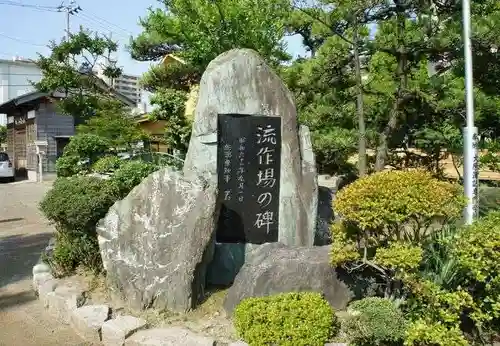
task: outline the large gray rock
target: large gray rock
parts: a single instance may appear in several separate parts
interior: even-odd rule
[[[211,285],[226,286],[232,284],[241,267],[243,266],[245,262],[250,261],[255,251],[259,249],[261,245],[246,243],[247,244],[239,243],[216,243],[215,248],[214,256],[212,261],[209,265],[207,275],[207,283]]]
[[[134,334],[124,342],[126,346],[205,346],[215,346],[215,339],[205,337],[196,334],[187,329],[180,327],[170,327],[168,328],[160,328],[140,331]]]
[[[231,314],[236,306],[245,298],[266,296],[279,293],[309,291],[322,293],[333,308],[340,310],[345,308],[354,295],[346,283],[339,279],[335,270],[329,262],[330,246],[307,248],[296,247],[294,248],[286,247],[278,243],[269,243],[263,245],[253,253],[250,261],[246,262],[240,270],[233,284],[229,289],[224,304],[225,310]]]
[[[214,235],[218,213],[215,185],[198,180],[188,181],[179,173],[167,167],[150,175],[131,191],[129,195],[112,206],[105,218],[98,224],[98,239],[104,267],[111,286],[125,298],[129,307],[136,310],[151,307],[180,312],[189,311],[204,294],[206,267],[213,255]]]
[[[282,120],[281,166],[280,171],[279,241],[290,246],[313,246],[316,225],[317,203],[317,182],[315,161],[308,127],[297,125],[297,114],[292,95],[280,79],[258,54],[251,50],[243,49],[235,49],[220,55],[209,64],[201,80],[190,143],[184,166],[184,175],[204,176],[216,184],[217,180],[217,124],[218,114],[251,114],[267,116],[279,116]]]

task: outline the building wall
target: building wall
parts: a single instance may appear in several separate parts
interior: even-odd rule
[[[56,114],[55,105],[51,103],[42,103],[36,113],[37,140],[45,140],[48,142],[48,146],[44,162],[44,172],[48,172],[51,173],[56,171],[55,167],[55,163],[57,159],[57,142],[56,137],[60,136],[61,137],[73,136],[75,133],[75,129],[74,118],[71,116]]]
[[[139,84],[139,77],[133,75],[123,74],[119,77],[111,80],[103,74],[103,69],[96,69],[97,76],[111,86],[118,92],[129,98],[134,101],[136,105],[142,103],[142,90]]]
[[[37,82],[41,79],[42,74],[39,68],[32,62],[20,60],[0,60],[0,104],[8,101],[18,96],[34,91],[34,87],[30,85],[30,81]],[[0,114],[0,125],[6,125],[6,114]]]

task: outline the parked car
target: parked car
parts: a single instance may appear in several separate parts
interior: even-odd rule
[[[11,161],[7,153],[3,152],[0,152],[0,179],[2,180],[6,180],[4,179],[11,181],[11,182],[15,180],[15,171]]]

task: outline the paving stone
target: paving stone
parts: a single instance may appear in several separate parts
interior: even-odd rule
[[[103,324],[109,317],[110,308],[105,305],[88,305],[90,306],[85,306],[74,309],[71,313],[70,324],[78,335],[87,341],[97,343],[101,341],[101,329]]]
[[[85,299],[83,290],[78,288],[77,286],[69,286],[63,285],[57,287],[54,292],[47,293],[48,311],[60,322],[64,324],[69,324],[72,310],[82,306],[84,303]]]
[[[124,316],[118,316],[114,319],[106,321],[102,326],[101,332],[103,345],[108,346],[123,346],[126,338],[139,330],[143,329],[147,326],[147,322],[143,319],[138,318],[131,316],[126,315]]]
[[[214,339],[198,335],[191,331],[181,327],[172,327],[168,328],[160,328],[140,331],[125,340],[125,346],[203,346],[215,346],[215,341]]]
[[[228,345],[230,346],[249,346],[249,344],[243,341],[236,341],[238,342],[234,342],[230,344]]]
[[[45,263],[39,263],[33,267],[33,275],[41,273],[50,273],[51,271],[50,266]]]
[[[52,280],[44,281],[43,283],[39,284],[37,290],[38,296],[42,303],[45,308],[48,308],[49,304],[48,299],[48,294],[54,292],[57,287],[58,283],[59,282],[55,279],[50,279]]]
[[[35,293],[38,293],[38,289],[40,285],[47,281],[54,279],[54,278],[50,272],[36,272],[38,273],[34,273],[33,276],[32,286]]]

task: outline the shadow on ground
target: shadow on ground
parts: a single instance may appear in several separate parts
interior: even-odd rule
[[[6,294],[0,293],[0,311],[6,310],[12,307],[22,305],[26,303],[36,300],[34,292],[30,291],[25,291],[12,294]]]
[[[9,284],[20,281],[31,276],[33,266],[38,262],[40,255],[51,237],[51,233],[43,233],[41,234],[29,235],[25,236],[21,235],[16,235],[0,237],[0,288]]]

